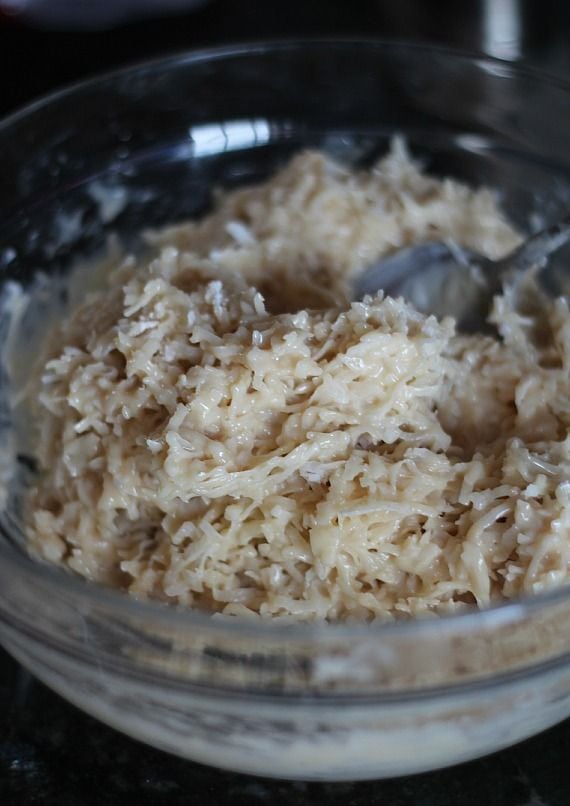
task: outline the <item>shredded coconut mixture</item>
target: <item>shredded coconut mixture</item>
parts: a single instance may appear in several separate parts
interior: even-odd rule
[[[30,545],[35,554],[101,583],[122,588],[133,594],[234,615],[320,620],[394,618],[449,611],[539,591],[568,581],[570,560],[570,316],[566,300],[543,301],[539,320],[513,311],[507,295],[496,300],[493,316],[501,337],[455,335],[453,321],[424,317],[401,299],[375,297],[351,303],[351,278],[373,260],[402,246],[431,239],[449,239],[496,258],[520,242],[490,192],[426,176],[398,143],[370,172],[347,170],[318,153],[302,153],[266,184],[220,195],[213,212],[205,218],[150,235],[153,255],[145,262],[132,256],[117,262],[104,291],[93,295],[53,333],[41,375],[38,452],[42,472],[31,494]]]

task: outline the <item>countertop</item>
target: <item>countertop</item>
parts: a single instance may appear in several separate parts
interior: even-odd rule
[[[422,806],[482,804],[489,806],[560,806],[570,803],[570,786],[565,767],[570,754],[570,720],[532,739],[481,760],[437,772],[386,781],[331,784],[274,781],[220,771],[172,757],[127,738],[87,716],[51,692],[0,649],[0,803],[10,806],[41,804],[100,806],[122,803],[151,804],[237,804],[296,804]],[[524,27],[513,47],[512,33],[497,28],[494,40],[480,10],[492,4],[472,3],[457,13],[458,3],[325,2],[268,3],[257,0],[214,0],[197,11],[165,19],[134,23],[109,31],[84,33],[40,31],[5,21],[0,24],[0,116],[58,86],[111,67],[194,46],[278,37],[338,35],[382,36],[431,41],[498,53],[505,47],[539,67],[563,76],[570,75],[569,16],[555,17],[556,4],[543,0],[540,21],[532,17],[532,5],[523,2],[511,4],[519,8]]]

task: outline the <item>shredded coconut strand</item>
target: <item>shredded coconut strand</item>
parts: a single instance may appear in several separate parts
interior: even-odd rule
[[[527,319],[511,310],[507,296],[496,300],[494,315],[504,338],[455,336],[452,321],[424,317],[403,301],[379,296],[350,304],[350,278],[372,260],[405,244],[445,238],[494,257],[509,251],[520,240],[499,211],[493,193],[424,176],[398,141],[389,155],[369,172],[352,173],[317,153],[302,153],[268,183],[221,196],[210,216],[148,236],[158,254],[146,264],[127,259],[110,275],[107,291],[95,295],[60,325],[41,372],[39,457],[45,472],[32,493],[31,548],[45,559],[65,565],[88,578],[132,593],[230,614],[306,619],[387,618],[447,611],[539,591],[567,581],[570,562],[570,318],[567,303],[559,299],[546,310],[549,339],[533,340]]]

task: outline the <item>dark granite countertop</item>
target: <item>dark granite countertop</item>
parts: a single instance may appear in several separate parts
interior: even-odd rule
[[[16,806],[20,804],[95,805],[126,803],[147,804],[273,804],[319,804],[351,806],[382,804],[386,806],[480,804],[487,806],[564,806],[570,803],[570,787],[564,767],[570,755],[570,720],[515,747],[486,758],[442,771],[386,781],[332,784],[273,781],[224,772],[168,756],[127,738],[87,716],[44,687],[0,649],[0,804]],[[371,0],[310,0],[281,3],[258,0],[213,0],[196,12],[161,20],[132,24],[107,32],[75,34],[39,31],[13,24],[0,24],[0,116],[57,86],[124,63],[194,46],[266,38],[330,35],[373,35],[434,41],[472,49],[495,49],[481,15],[482,3],[375,2]],[[512,4],[520,9],[524,23],[519,45],[521,57],[552,72],[570,76],[570,49],[567,44],[570,27],[570,11],[551,0],[539,4],[520,1]]]

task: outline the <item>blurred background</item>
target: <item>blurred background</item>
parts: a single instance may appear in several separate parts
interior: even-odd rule
[[[290,0],[281,3],[268,0],[0,0],[0,114],[6,113],[54,87],[115,66],[191,47],[267,38],[364,35],[433,42],[483,52],[510,61],[522,59],[549,72],[570,77],[570,4],[556,0],[405,0]]]

